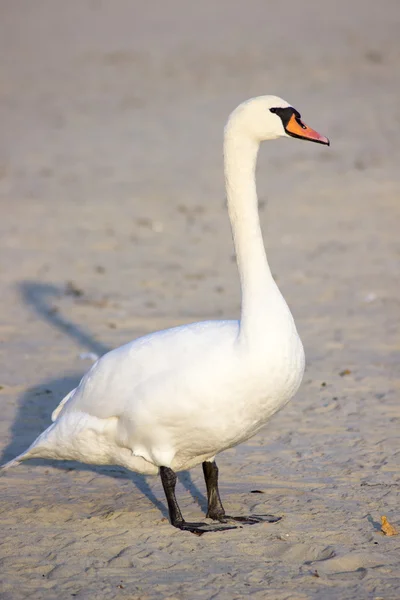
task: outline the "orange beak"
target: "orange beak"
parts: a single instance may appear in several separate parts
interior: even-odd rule
[[[307,126],[298,118],[297,119],[294,113],[289,120],[286,126],[286,133],[291,136],[294,137],[307,140],[326,145],[330,146],[330,140],[326,137],[321,135],[312,129]]]

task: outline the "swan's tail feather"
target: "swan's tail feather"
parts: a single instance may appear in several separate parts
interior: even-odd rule
[[[16,459],[14,459],[0,466],[0,476],[2,475],[9,469],[20,464],[22,462]]]
[[[0,475],[4,474],[4,472],[26,460],[34,458],[57,458],[51,450],[53,445],[48,443],[49,435],[56,425],[52,424],[22,453],[10,461],[1,466],[0,467]]]
[[[4,475],[7,470],[13,467],[17,466],[22,463],[21,462],[33,457],[29,454],[31,454],[29,448],[28,450],[18,456],[10,461],[0,466],[0,476]]]

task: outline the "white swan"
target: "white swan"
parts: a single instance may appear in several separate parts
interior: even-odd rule
[[[329,145],[329,140],[304,125],[298,112],[282,99],[274,96],[265,96],[252,99],[240,105],[231,115],[225,129],[224,145],[225,171],[228,204],[242,292],[241,320],[208,321],[178,327],[150,334],[109,352],[97,361],[74,390],[62,401],[52,416],[53,422],[26,451],[2,468],[6,469],[24,460],[37,457],[72,460],[95,464],[116,464],[144,474],[160,474],[168,502],[171,522],[174,526],[198,533],[226,526],[184,522],[175,497],[176,471],[188,469],[202,463],[208,492],[208,517],[226,523],[226,516],[218,494],[218,470],[214,460],[215,455],[250,438],[263,426],[270,417],[285,405],[298,389],[304,372],[304,352],[291,313],[272,276],[266,257],[259,220],[255,178],[256,160],[260,141],[290,136]],[[263,517],[236,518],[249,524],[260,521]]]

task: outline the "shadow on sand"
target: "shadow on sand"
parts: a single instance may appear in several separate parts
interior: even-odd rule
[[[27,446],[24,440],[29,439],[29,443],[33,442],[40,433],[50,425],[52,412],[67,393],[77,386],[84,372],[78,374],[47,380],[38,385],[27,390],[19,400],[17,413],[11,429],[13,438],[3,452],[0,462],[1,464],[13,458],[25,450]],[[23,282],[20,286],[21,294],[25,302],[36,314],[56,328],[66,334],[89,352],[102,355],[111,350],[94,338],[82,328],[63,318],[52,306],[52,299],[64,295],[65,291],[53,285],[37,282]],[[122,467],[112,468],[77,463],[39,460],[43,463],[47,463],[58,469],[70,469],[72,464],[75,470],[95,472],[107,477],[122,478],[132,481],[139,491],[144,495],[161,511],[164,516],[168,516],[168,511],[165,505],[156,497],[148,483],[146,476],[126,470]],[[179,481],[190,494],[197,504],[205,511],[207,507],[207,501],[205,497],[192,480],[191,475],[188,471],[179,473]]]

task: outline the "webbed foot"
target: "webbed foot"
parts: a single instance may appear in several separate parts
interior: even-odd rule
[[[219,522],[226,523],[232,520],[244,525],[252,525],[262,523],[274,523],[278,522],[283,518],[277,516],[271,515],[265,514],[267,515],[259,515],[239,516],[235,516],[225,515],[223,519]]]
[[[215,523],[209,524],[201,522],[190,522],[183,521],[172,524],[176,527],[184,531],[189,531],[199,536],[207,532],[216,532],[228,530],[237,529],[238,526],[234,525]]]

